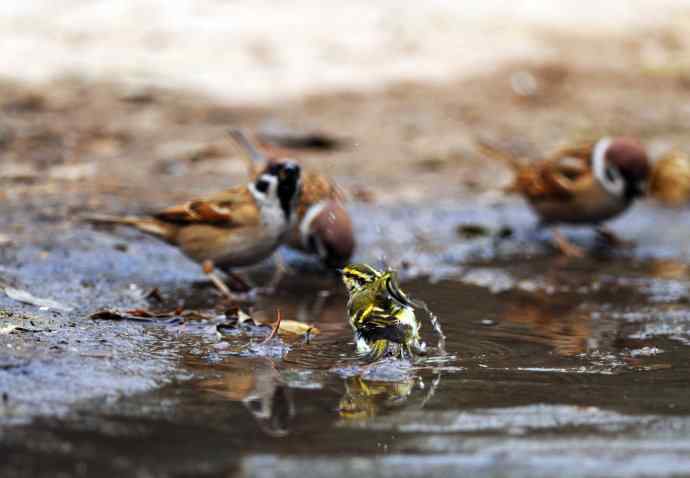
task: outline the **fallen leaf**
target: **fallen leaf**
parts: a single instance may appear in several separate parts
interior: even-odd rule
[[[15,325],[8,325],[6,326],[0,327],[0,335],[6,335],[11,333],[19,326]]]
[[[282,320],[279,326],[279,332],[289,333],[297,335],[303,335],[307,333],[311,335],[316,335],[320,333],[319,329],[311,325],[301,322],[293,320]]]
[[[145,299],[149,299],[153,300],[157,302],[163,302],[163,298],[158,287],[156,287],[149,291],[144,297]]]
[[[334,150],[342,148],[348,141],[323,131],[296,129],[282,124],[275,121],[269,121],[260,127],[257,136],[262,143],[273,146],[290,149]]]
[[[0,335],[12,334],[16,332],[21,333],[30,333],[47,332],[52,331],[47,329],[46,330],[38,329],[29,329],[16,325],[8,325],[0,328]]]
[[[3,179],[13,181],[33,181],[39,178],[39,174],[32,166],[25,164],[10,163],[4,165],[0,174],[0,179]]]
[[[238,307],[234,307],[225,311],[225,315],[228,320],[225,325],[230,325],[234,326],[247,324],[255,326],[259,324],[254,320],[252,316],[244,311]]]
[[[96,165],[93,163],[78,163],[76,164],[67,164],[56,166],[50,169],[48,174],[51,179],[71,181],[75,181],[80,180],[94,176],[96,172]]]
[[[173,313],[163,313],[155,314],[142,309],[135,309],[124,311],[111,310],[107,309],[92,313],[88,319],[97,320],[126,321],[130,321],[146,323],[173,324],[183,322],[183,318],[178,316]]]
[[[462,224],[457,227],[457,231],[458,235],[466,238],[471,239],[479,237],[490,236],[491,232],[489,228],[482,225],[476,224]]]
[[[45,299],[36,297],[26,291],[9,287],[5,287],[5,292],[7,296],[16,301],[36,306],[42,308],[59,310],[64,311],[70,311],[74,308],[60,303],[51,299]]]

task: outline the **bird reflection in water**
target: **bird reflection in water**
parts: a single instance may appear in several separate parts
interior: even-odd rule
[[[197,387],[234,402],[241,402],[253,416],[263,432],[273,437],[282,437],[288,435],[290,427],[295,415],[294,401],[290,389],[282,382],[281,378],[272,361],[266,358],[228,358],[221,364],[213,366],[220,376],[203,380],[197,383]]]
[[[585,353],[599,347],[599,342],[593,335],[591,314],[587,311],[580,309],[577,303],[559,303],[547,298],[535,297],[529,299],[521,300],[516,304],[508,305],[500,316],[498,325],[491,335],[502,337],[508,337],[523,341],[544,344],[550,346],[561,356],[573,356],[581,353]]]
[[[421,377],[408,377],[399,381],[387,381],[366,379],[361,376],[348,377],[344,382],[345,391],[339,403],[338,412],[341,419],[348,422],[366,420],[385,412],[405,406],[423,408],[428,401],[432,398],[441,381],[441,375],[439,372],[434,378],[430,386],[426,387]],[[412,400],[418,397],[421,401]]]

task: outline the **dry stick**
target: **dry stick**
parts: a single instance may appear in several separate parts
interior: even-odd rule
[[[277,333],[280,326],[280,324],[282,320],[282,315],[280,311],[280,309],[276,309],[277,318],[273,325],[272,330],[269,336],[264,340],[259,344],[262,345],[274,338]]]

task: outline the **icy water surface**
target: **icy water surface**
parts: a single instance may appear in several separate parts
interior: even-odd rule
[[[344,319],[345,297],[337,281],[312,278],[293,280],[278,296],[260,303],[258,313],[271,318],[278,307],[285,318],[310,322],[321,330],[307,343],[302,337],[261,343],[265,330],[218,337],[214,328],[218,319],[188,319],[184,324],[146,325],[113,322],[104,325],[148,337],[150,350],[179,349],[179,379],[160,389],[117,399],[83,401],[60,418],[41,418],[3,430],[0,451],[2,476],[28,474],[55,476],[203,476],[313,477],[327,476],[690,476],[690,310],[687,300],[690,281],[686,265],[669,260],[595,259],[572,261],[547,257],[471,263],[436,283],[421,278],[404,284],[405,290],[426,301],[443,322],[449,357],[430,357],[415,365],[393,361],[367,368],[353,360],[352,337]],[[436,343],[428,320],[424,325],[427,342]]]

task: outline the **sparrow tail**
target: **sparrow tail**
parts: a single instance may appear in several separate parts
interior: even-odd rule
[[[162,222],[154,219],[131,216],[116,216],[101,214],[91,214],[81,216],[82,220],[90,223],[99,224],[124,225],[136,228],[141,231],[171,242],[174,240],[175,232],[174,226]]]
[[[521,171],[525,166],[524,162],[510,153],[482,140],[477,140],[477,147],[482,154],[492,159],[503,161],[517,172]]]
[[[266,161],[266,159],[251,142],[243,131],[237,128],[229,129],[229,135],[241,149],[242,155],[251,174],[255,175],[258,167],[263,166]]]
[[[478,139],[477,144],[478,150],[485,156],[492,159],[501,161],[505,163],[511,168],[518,178],[525,172],[526,166],[525,162],[508,152],[486,142]],[[506,192],[519,192],[520,189],[517,178],[514,183],[510,185],[506,188]]]

